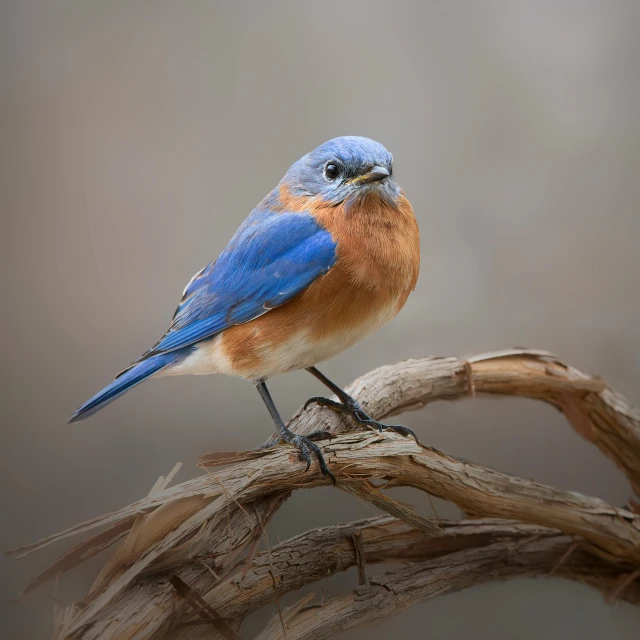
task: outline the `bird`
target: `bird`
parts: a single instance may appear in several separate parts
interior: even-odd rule
[[[329,140],[295,162],[274,189],[268,193],[243,222],[219,257],[195,274],[185,288],[168,330],[160,340],[98,393],[79,407],[68,420],[76,422],[95,413],[136,385],[152,377],[189,374],[225,374],[245,378],[256,387],[276,428],[278,441],[295,446],[308,471],[314,456],[322,473],[337,484],[316,441],[332,437],[324,430],[305,436],[294,433],[285,426],[267,387],[267,380],[278,374],[306,369],[337,396],[337,401],[319,395],[309,399],[303,408],[316,404],[346,414],[363,427],[387,429],[416,438],[414,431],[401,425],[386,425],[371,418],[356,400],[318,370],[316,365],[335,356],[373,333],[397,315],[416,286],[420,265],[419,230],[412,206],[393,176],[393,157],[381,143],[361,136],[343,136]]]

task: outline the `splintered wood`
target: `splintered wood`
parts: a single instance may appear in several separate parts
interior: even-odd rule
[[[389,515],[310,531],[263,551],[257,551],[264,528],[293,490],[328,485],[315,464],[306,474],[294,448],[281,446],[249,452],[207,454],[200,461],[205,474],[172,487],[168,486],[177,469],[158,480],[148,496],[116,512],[92,519],[12,552],[21,556],[66,538],[88,534],[28,584],[25,593],[67,571],[117,542],[86,598],[58,612],[55,640],[113,640],[234,638],[243,618],[276,598],[350,567],[358,567],[359,583],[353,592],[325,602],[307,596],[284,610],[259,634],[262,639],[326,638],[342,630],[400,611],[415,602],[492,579],[547,574],[587,583],[610,597],[640,604],[640,516],[630,510],[614,508],[599,499],[568,492],[465,462],[395,434],[356,430],[345,417],[317,407],[296,413],[288,428],[303,435],[323,428],[336,436],[320,445],[341,489],[359,497]],[[636,497],[640,495],[640,412],[600,380],[564,364],[548,352],[510,349],[464,358],[423,358],[381,367],[356,380],[348,389],[376,420],[420,408],[432,402],[485,394],[532,398],[552,404],[564,413],[570,425],[616,464],[626,476]],[[411,486],[452,502],[476,519],[437,523],[420,516],[413,507],[390,498],[379,481],[398,486]],[[382,576],[368,576],[367,565],[392,562],[412,564]]]

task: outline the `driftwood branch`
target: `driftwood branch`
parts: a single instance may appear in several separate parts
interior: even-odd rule
[[[345,418],[318,408],[296,414],[289,426],[300,434],[327,428],[340,436],[321,444],[340,488],[357,495],[398,518],[350,525],[347,565],[359,565],[361,582],[368,563],[389,561],[389,554],[413,563],[409,568],[367,581],[352,594],[327,602],[321,609],[304,601],[263,632],[263,638],[279,637],[287,623],[287,638],[321,637],[408,606],[411,602],[493,578],[549,572],[558,562],[554,575],[580,580],[637,603],[636,573],[640,565],[640,517],[627,510],[614,508],[598,499],[567,492],[464,462],[394,434],[356,431]],[[28,590],[73,567],[116,541],[121,541],[85,599],[67,608],[59,618],[56,639],[162,638],[177,632],[195,638],[234,635],[234,622],[274,597],[274,584],[280,593],[302,586],[277,568],[281,545],[271,550],[269,576],[262,575],[261,588],[252,582],[266,556],[255,553],[265,525],[293,490],[327,484],[314,466],[307,474],[292,448],[277,447],[266,451],[208,455],[200,461],[207,474],[168,489],[161,482],[147,497],[119,511],[89,521],[17,551],[24,554],[65,538],[102,529],[62,555],[54,565],[33,580]],[[635,494],[640,495],[640,413],[602,381],[570,367],[544,352],[515,349],[459,360],[452,358],[427,358],[379,368],[357,380],[349,389],[373,416],[380,419],[442,399],[450,400],[474,394],[514,395],[542,400],[560,408],[577,432],[594,444],[625,473]],[[449,500],[474,516],[519,521],[444,523],[440,527],[384,493],[384,486],[411,486]],[[401,527],[386,538],[388,549],[372,547],[366,533],[373,527]],[[311,532],[282,545],[304,544],[315,536],[344,531],[338,528],[332,533]],[[298,577],[305,585],[319,578],[311,565]],[[235,590],[240,595],[231,602],[223,599]],[[401,546],[404,539],[412,539],[411,548]],[[209,617],[217,623],[199,627]]]
[[[323,637],[362,622],[360,615],[365,612],[369,620],[409,606],[413,601],[497,578],[545,574],[581,581],[610,594],[631,568],[630,564],[613,565],[577,547],[564,557],[575,546],[572,539],[553,529],[497,519],[483,519],[441,522],[442,530],[438,536],[429,536],[398,519],[386,516],[368,519],[306,532],[257,555],[246,572],[240,572],[224,580],[207,595],[206,602],[222,616],[237,621],[273,600],[274,582],[280,596],[360,563],[354,535],[361,540],[364,566],[382,563],[412,563],[409,567],[393,573],[366,579],[366,586],[335,600],[309,606],[289,617],[287,638]],[[174,640],[194,640],[207,637],[208,629],[198,620],[196,611],[183,617],[173,630]],[[629,602],[640,603],[640,585],[633,585],[621,592],[620,597]],[[280,637],[281,627],[276,619],[272,630],[266,628],[264,637]]]
[[[356,588],[354,592],[321,604],[310,604],[303,601],[301,607],[295,606],[283,612],[288,640],[328,638],[351,627],[376,620],[399,612],[416,602],[493,580],[524,576],[533,576],[549,573],[566,552],[568,543],[563,536],[532,536],[519,541],[505,539],[486,546],[458,551],[436,559],[412,564],[401,570],[372,578],[367,586]],[[619,578],[604,576],[603,567],[594,567],[591,557],[582,554],[571,558],[570,565],[558,570],[555,575],[590,584],[602,590],[613,589]],[[274,619],[259,636],[260,640],[283,638],[281,623]],[[625,594],[629,600],[638,603],[638,588]],[[199,635],[191,638],[202,638],[207,636]]]
[[[283,613],[287,640],[316,639],[328,638],[348,628],[385,617],[406,609],[415,602],[459,590],[489,581],[520,576],[553,575],[589,584],[605,592],[614,590],[624,574],[616,574],[603,562],[596,562],[588,553],[574,552],[562,563],[563,558],[572,547],[571,540],[555,531],[541,529],[525,534],[520,525],[513,525],[510,532],[504,525],[498,524],[494,528],[490,525],[480,525],[479,529],[488,528],[486,534],[491,541],[483,545],[464,547],[465,533],[452,532],[462,543],[460,549],[437,555],[432,559],[414,562],[400,570],[371,578],[368,585],[356,588],[353,592],[326,602],[315,604],[308,602],[309,596]],[[275,618],[257,638],[261,640],[274,640],[283,638],[281,622]],[[636,586],[621,594],[627,601],[639,603],[640,588]],[[183,637],[193,640],[208,637],[201,632]],[[459,524],[474,527],[474,522]]]

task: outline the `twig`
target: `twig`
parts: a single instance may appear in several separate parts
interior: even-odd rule
[[[240,640],[239,636],[235,633],[223,618],[194,590],[177,576],[171,576],[170,581],[176,592],[190,604],[192,605],[196,613],[200,616],[227,640]]]
[[[629,587],[636,579],[640,577],[640,570],[637,570],[625,576],[620,576],[618,583],[612,592],[605,598],[608,603],[612,603],[621,596],[625,589]]]
[[[554,565],[549,572],[550,576],[554,575],[567,560],[572,553],[575,552],[578,547],[578,543],[573,543],[566,551],[558,560]]]

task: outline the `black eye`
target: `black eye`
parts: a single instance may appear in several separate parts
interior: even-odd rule
[[[340,166],[334,162],[330,162],[325,165],[324,170],[324,175],[326,179],[332,181],[336,179],[340,176],[341,171],[340,170]]]

